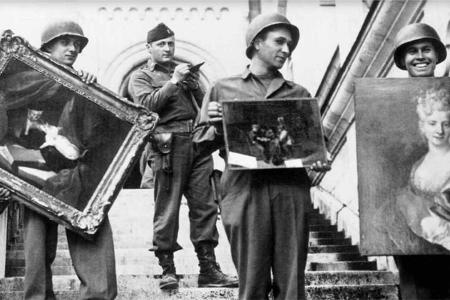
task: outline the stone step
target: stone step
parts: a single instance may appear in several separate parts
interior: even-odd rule
[[[394,285],[398,283],[398,277],[397,275],[387,271],[307,271],[305,275],[305,285],[310,286],[343,285]],[[144,287],[157,287],[159,276],[151,275],[118,275],[117,281],[119,287],[135,288]],[[67,275],[65,276],[53,276],[53,284],[55,290],[78,290],[79,282],[75,275]],[[23,290],[23,277],[9,277],[0,279],[0,291],[10,292]],[[197,274],[180,275],[180,287],[197,287]]]
[[[343,271],[366,270],[376,270],[377,268],[376,262],[361,260],[359,261],[353,261],[315,262],[307,261],[306,268],[307,271]],[[138,262],[137,264],[116,265],[116,270],[117,274],[126,275],[157,275],[161,273],[161,269],[157,263]],[[53,275],[76,275],[69,259],[63,263],[52,265],[52,269]],[[6,266],[6,276],[11,277],[24,276],[24,266]],[[178,274],[186,274],[192,272],[198,272],[198,266],[185,265],[175,262]],[[236,270],[229,270],[222,268],[223,272],[232,275],[236,275]]]
[[[358,246],[354,245],[350,245],[347,241],[343,244],[324,245],[315,243],[310,243],[309,250],[308,248],[309,253],[316,253],[320,252],[324,253],[337,252],[359,252]],[[147,244],[142,245],[142,244],[137,245],[129,244],[122,245],[122,244],[115,242],[115,246],[119,249],[126,249],[141,248],[150,249],[151,245]],[[19,244],[8,248],[8,252],[15,251],[23,251],[23,244]],[[58,244],[58,250],[68,250],[68,245],[66,244]],[[184,249],[189,249],[192,247],[189,247],[182,245]],[[226,252],[227,254],[231,252]]]
[[[349,238],[310,238],[309,241],[309,245],[311,246],[330,245],[351,245],[351,239]]]
[[[337,226],[335,225],[317,225],[309,224],[309,229],[311,232],[316,231],[333,231],[337,232]]]
[[[309,220],[328,220],[325,216],[325,215],[318,213],[310,213],[308,217],[309,217]]]
[[[306,272],[306,279],[308,299],[397,299],[397,278],[392,273],[376,271],[352,272]],[[158,287],[158,280],[156,276],[122,275],[118,277],[119,295],[117,299],[206,299],[237,299],[237,289],[231,289],[219,288],[211,289],[197,288],[197,275],[188,275],[180,277],[180,289],[175,293],[168,294],[160,291]],[[54,276],[54,287],[60,299],[76,299],[79,282],[75,276]],[[9,278],[0,280],[0,299],[10,300],[19,299],[23,296],[23,278]]]
[[[118,274],[145,274],[150,275],[155,274],[159,274],[161,270],[155,257],[145,249],[133,249],[127,250],[119,249],[115,251],[116,257],[116,266]],[[362,262],[368,260],[362,257],[356,252],[348,253],[312,253],[308,254],[306,270],[317,270],[326,266],[319,266],[316,264],[329,264],[333,262],[349,262],[353,261]],[[180,274],[185,274],[196,273],[198,270],[197,259],[195,253],[181,253],[175,256],[175,262],[177,270]],[[8,252],[7,263],[7,276],[23,276],[25,263],[23,255],[23,251],[12,251]],[[61,275],[74,274],[69,252],[68,250],[59,250],[52,266],[53,271],[55,275]],[[234,266],[229,264],[221,264],[222,269],[225,273],[235,275],[236,272]],[[373,270],[370,265],[369,270]],[[333,269],[331,266],[327,269]],[[351,264],[346,266],[352,267]]]
[[[362,286],[342,285],[334,286],[306,286],[307,300],[352,300],[359,299],[370,300],[375,299],[398,300],[398,291],[396,285],[366,285]],[[180,288],[175,292],[168,293],[155,289],[145,287],[134,290],[119,290],[117,300],[165,300],[182,299],[187,300],[210,299],[210,300],[219,299],[238,300],[238,288]],[[57,299],[64,300],[78,300],[78,291],[56,291]],[[23,300],[23,292],[0,292],[0,300]]]
[[[320,218],[312,218],[314,219],[309,219],[309,226],[320,225],[331,225],[330,221],[326,219]]]
[[[237,289],[197,289],[197,275],[181,275],[180,288],[176,295],[163,294],[159,289],[157,276],[161,271],[156,259],[152,253],[148,251],[152,243],[152,223],[154,206],[152,190],[123,190],[110,211],[109,216],[114,235],[119,291],[119,299],[237,299]],[[388,272],[370,271],[376,269],[376,264],[361,256],[357,246],[351,245],[351,241],[322,215],[315,211],[310,216],[310,245],[307,263],[306,283],[307,282],[308,299],[398,299],[390,297],[397,293],[395,276]],[[64,228],[60,227],[59,241],[57,257],[53,265],[54,285],[60,299],[77,299],[78,281],[71,265]],[[180,210],[180,221],[179,242],[184,249],[174,254],[178,274],[196,274],[198,270],[197,259],[189,237],[188,207],[183,200]],[[236,271],[231,261],[229,245],[220,219],[217,224],[220,235],[219,247],[215,248],[217,259],[225,273],[235,275]],[[8,251],[7,276],[23,276],[24,267],[23,252],[23,245],[19,243]],[[14,283],[0,282],[0,299],[22,299],[23,278],[10,278]],[[350,271],[363,269],[365,271]]]
[[[312,300],[351,300],[398,300],[398,287],[394,285],[328,285],[323,286],[310,286],[306,288],[307,295],[307,299]]]
[[[358,246],[354,245],[313,245],[308,248],[310,254],[311,253],[333,253],[337,252],[338,253],[359,252]]]
[[[157,264],[157,259],[151,252],[144,248],[140,249],[115,249],[116,263],[118,265],[135,265],[141,263],[146,265]],[[361,261],[365,259],[357,252],[337,253],[309,253],[307,259],[308,262],[319,262],[323,263],[337,261]],[[195,266],[197,269],[197,258],[195,252],[186,251],[175,253],[175,261],[177,268],[186,269],[184,268]],[[24,266],[25,263],[23,251],[9,251],[7,254],[7,261],[9,266]],[[59,250],[56,255],[53,265],[58,266],[71,266],[71,260],[69,250]],[[218,257],[225,255],[227,255],[219,252],[215,252]],[[182,272],[186,274],[191,272]]]
[[[313,262],[309,264],[309,270],[314,271],[334,271],[357,270],[377,270],[377,265],[375,261],[345,261],[343,262],[327,262],[329,263]]]
[[[310,239],[317,238],[345,238],[345,236],[344,232],[340,231],[310,231],[309,236]]]

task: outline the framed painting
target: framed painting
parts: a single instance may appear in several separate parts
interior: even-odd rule
[[[313,98],[306,98],[302,99],[241,100],[232,100],[222,101],[223,113],[223,124],[227,157],[226,161],[230,169],[265,169],[288,168],[302,168],[307,167],[318,160],[326,161],[326,151],[317,100]]]
[[[148,136],[153,130],[158,120],[157,115],[120,97],[98,84],[84,84],[74,70],[52,60],[47,54],[30,46],[24,39],[7,30],[3,34],[0,41],[0,185],[14,192],[13,197],[29,208],[38,212],[76,232],[87,237],[92,236],[97,230],[108,212],[134,163],[139,157]]]
[[[355,110],[359,206],[360,216],[361,252],[366,255],[450,254],[450,78],[368,79],[356,80]]]

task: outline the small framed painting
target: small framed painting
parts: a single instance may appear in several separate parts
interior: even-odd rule
[[[289,168],[305,168],[319,160],[326,161],[326,151],[317,100],[312,98],[296,99],[244,100],[232,100],[222,101],[223,113],[223,124],[227,157],[226,161],[230,169],[266,169]]]

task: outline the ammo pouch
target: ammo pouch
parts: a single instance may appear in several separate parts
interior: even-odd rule
[[[173,134],[169,132],[167,133],[156,133],[152,135],[150,140],[152,145],[153,150],[161,155],[162,159],[162,165],[161,167],[163,171],[171,173],[172,169],[171,160],[171,155],[170,155],[172,147]]]

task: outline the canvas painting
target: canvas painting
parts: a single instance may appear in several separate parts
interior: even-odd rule
[[[241,100],[223,101],[223,123],[227,156],[227,163],[231,169],[264,169],[287,168],[304,168],[319,160],[326,161],[326,153],[317,100],[309,98],[303,99]]]
[[[360,218],[361,252],[368,255],[450,254],[450,78],[367,79],[356,81],[355,108],[359,200]]]
[[[131,167],[139,157],[148,136],[156,125],[158,117],[144,108],[122,99],[96,83],[90,85],[83,83],[73,70],[57,63],[44,53],[31,47],[23,38],[16,36],[10,31],[6,31],[0,42],[0,184],[12,191],[15,198],[30,208],[75,231],[87,236],[94,234],[109,210]]]

